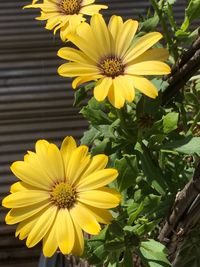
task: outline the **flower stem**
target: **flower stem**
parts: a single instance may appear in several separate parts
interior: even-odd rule
[[[165,18],[163,16],[162,10],[160,9],[158,4],[156,0],[150,0],[151,3],[160,20],[163,31],[169,47],[169,51],[170,49],[172,53],[175,61],[175,63],[178,58],[178,53],[176,49],[174,49],[174,44],[172,39],[169,33],[166,22]]]
[[[122,130],[128,139],[129,137],[130,141],[132,139],[132,135],[131,135],[127,126],[127,123],[125,119],[123,110],[121,109],[115,109],[116,111],[116,113],[119,119],[120,119],[120,123],[122,128]]]

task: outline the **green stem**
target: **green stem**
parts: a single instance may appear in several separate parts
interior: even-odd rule
[[[176,49],[174,49],[174,44],[172,39],[169,33],[166,22],[165,18],[163,16],[162,10],[160,9],[156,0],[150,0],[151,3],[160,20],[163,31],[168,44],[169,48],[171,51],[173,55],[175,62],[178,58],[178,53]]]
[[[129,128],[128,130],[127,125],[125,118],[124,119],[124,114],[122,109],[116,109],[116,111],[117,115],[120,120],[120,122],[122,129],[126,136],[126,137],[130,138],[132,137],[129,132]]]
[[[199,110],[193,122],[188,131],[186,135],[189,135],[193,130],[196,125],[200,120],[200,110]]]

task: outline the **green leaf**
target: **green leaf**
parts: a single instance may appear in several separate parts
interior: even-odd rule
[[[95,139],[97,139],[101,134],[96,128],[92,127],[89,127],[91,128],[87,131],[85,131],[83,137],[81,139],[81,144],[92,145]]]
[[[161,196],[159,196],[152,194],[150,194],[144,198],[143,204],[144,208],[144,212],[148,213],[146,214],[150,214],[152,213],[157,209],[159,205],[161,200]]]
[[[141,242],[141,245],[139,249],[139,254],[144,265],[148,267],[170,267],[171,265],[167,258],[167,256],[165,246],[158,242],[152,239],[149,239],[149,240]]]
[[[185,11],[185,18],[183,24],[181,25],[181,29],[184,31],[186,31],[192,21],[198,18],[200,18],[200,1],[198,0],[190,0],[189,3],[189,4]]]
[[[96,101],[93,97],[88,103],[88,105],[87,106],[82,108],[80,112],[81,113],[82,113],[84,117],[94,125],[99,125],[103,124],[103,125],[107,124],[111,124],[112,122],[109,118],[107,114],[103,111],[105,108],[105,103]]]
[[[142,201],[139,206],[136,209],[135,207],[135,203],[129,207],[128,207],[127,211],[129,216],[128,221],[128,223],[127,221],[128,225],[132,225],[135,220],[138,216],[143,210],[144,206]]]
[[[200,137],[193,137],[189,136],[180,140],[173,141],[164,145],[162,148],[162,149],[171,150],[178,151],[176,152],[187,154],[200,154]]]
[[[111,149],[111,144],[109,138],[105,138],[103,141],[97,140],[95,140],[93,148],[91,150],[92,154],[94,155],[103,153],[108,155],[112,153],[110,153]]]
[[[165,195],[166,193],[166,189],[167,185],[166,184],[160,168],[158,164],[154,161],[153,160],[152,156],[150,153],[149,149],[143,144],[141,144],[137,143],[135,147],[136,150],[141,161],[142,169],[144,173],[144,174],[147,178],[147,183],[159,193],[162,195]]]
[[[137,160],[135,155],[126,155],[128,154],[124,155],[122,159],[118,160],[118,158],[115,162],[115,168],[119,171],[119,175],[117,179],[119,190],[122,191],[135,184],[138,173]]]
[[[175,112],[170,112],[172,113],[169,113],[163,117],[163,132],[167,134],[168,133],[169,133],[177,128],[178,121],[179,115],[179,114]]]
[[[105,244],[105,249],[109,251],[114,251],[123,249],[125,247],[124,240],[119,240],[116,238],[110,241],[106,241]]]
[[[129,267],[133,266],[133,255],[130,249],[127,248],[124,253],[123,267]]]
[[[90,89],[94,88],[95,83],[93,82],[92,82],[88,84],[83,87],[80,88],[75,91],[74,96],[74,101],[73,105],[76,106],[80,106],[81,102],[87,98],[87,91],[92,90]]]
[[[140,31],[149,32],[154,30],[157,26],[159,22],[159,18],[157,14],[156,13],[153,17],[149,18],[143,22],[140,23]]]
[[[191,32],[186,32],[180,29],[176,31],[175,36],[176,34],[177,39],[181,41],[182,43],[186,44],[190,44],[194,41],[198,34],[198,28],[196,29]]]
[[[104,260],[107,256],[108,252],[106,252],[104,246],[106,233],[107,231],[107,227],[105,227],[99,234],[98,236],[95,236],[90,239],[86,239],[85,249],[84,251],[85,253],[83,257],[88,259],[91,264],[94,264],[101,267]]]
[[[148,222],[137,227],[134,231],[135,234],[142,237],[143,236],[147,234],[153,230],[157,224],[157,222],[155,221],[151,221],[153,222]]]

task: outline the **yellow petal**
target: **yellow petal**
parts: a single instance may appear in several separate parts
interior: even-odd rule
[[[158,93],[156,88],[150,81],[143,77],[139,77],[133,76],[133,80],[134,86],[135,87],[144,94],[151,98],[153,98],[157,97]]]
[[[90,155],[86,155],[88,154],[88,148],[89,147],[81,145],[83,146],[80,146],[73,151],[70,157],[69,163],[67,169],[66,176],[68,180],[69,180],[71,184],[74,184],[78,178],[79,178],[86,168],[90,161]]]
[[[134,37],[138,27],[138,22],[130,19],[131,20],[127,20],[122,27],[121,27],[116,39],[116,51],[117,55],[121,57],[122,58],[126,52],[128,48],[129,48]]]
[[[80,13],[82,13],[82,14],[91,16],[95,14],[98,14],[101,9],[105,9],[109,8],[105,5],[90,5],[88,6],[84,6],[80,9]]]
[[[121,17],[119,16],[113,15],[110,19],[108,26],[108,28],[112,35],[114,42],[116,42],[117,37],[122,28],[123,25],[123,21]]]
[[[112,208],[118,206],[120,201],[120,196],[116,190],[109,188],[101,188],[103,189],[95,190],[80,192],[78,195],[78,200],[82,203],[99,208],[106,209]]]
[[[108,77],[104,77],[98,81],[94,89],[94,97],[95,97],[97,101],[103,101],[106,97],[108,94],[108,92],[112,84],[112,78]]]
[[[11,165],[11,169],[14,174],[20,179],[26,183],[40,189],[48,190],[49,188],[49,180],[48,176],[44,173],[42,169],[36,168],[29,163],[21,161],[16,161]]]
[[[74,246],[72,250],[72,254],[77,256],[81,256],[83,254],[84,248],[84,240],[82,231],[79,225],[78,224],[73,222],[74,227],[75,239]]]
[[[70,214],[73,220],[74,224],[78,224],[85,232],[95,235],[99,233],[101,228],[95,217],[93,215],[88,209],[79,203],[77,203],[76,206],[71,209],[70,210]]]
[[[166,64],[162,62],[158,61],[142,61],[144,62],[137,63],[130,66],[127,66],[125,72],[130,75],[160,75],[169,74],[171,71],[170,67]]]
[[[72,152],[76,149],[77,145],[76,147],[76,142],[73,137],[69,136],[70,137],[67,137],[63,140],[60,151],[61,151],[61,154],[64,162],[65,172],[66,174],[67,172],[67,171],[69,164],[69,162]]]
[[[51,30],[61,22],[60,20],[60,16],[52,16],[54,17],[49,18],[46,24],[45,28],[49,30]]]
[[[94,156],[93,156],[91,160],[90,164],[83,174],[82,173],[81,179],[83,179],[94,172],[99,171],[97,170],[101,170],[105,168],[108,162],[108,156],[107,156],[103,154],[99,154]]]
[[[48,19],[59,15],[58,12],[54,11],[56,12],[53,12],[47,13],[42,11],[41,10],[40,17],[36,17],[35,19],[38,20],[48,20]],[[61,19],[61,16],[60,17]]]
[[[49,207],[48,208],[42,215],[38,220],[32,229],[27,239],[26,244],[28,247],[32,247],[38,243],[40,242],[40,241],[45,235],[48,231],[52,225],[55,219],[57,212],[57,207],[53,206]]]
[[[19,223],[16,230],[15,236],[16,238],[19,234],[19,239],[22,240],[26,238],[29,234],[40,217],[41,215],[41,213],[37,214],[36,214],[29,218]]]
[[[101,51],[101,57],[111,54],[111,36],[106,24],[102,16],[103,15],[97,14],[92,16],[90,22],[91,28],[96,39],[96,43],[98,44],[99,48]]]
[[[135,92],[132,79],[127,75],[121,75],[115,78],[115,81],[116,79],[115,83],[117,80],[118,86],[120,89],[121,94],[123,98],[125,98],[128,102],[132,102],[134,100],[135,96]]]
[[[64,167],[63,160],[60,151],[56,145],[52,144],[50,144],[48,148],[48,154],[49,164],[49,169],[50,169],[52,174],[54,177],[54,181],[63,181],[65,180]]]
[[[11,184],[10,191],[12,193],[13,193],[25,190],[37,190],[39,189],[23,182],[18,182],[14,183],[12,186]]]
[[[28,5],[23,8],[40,8],[42,11],[47,12],[55,12],[56,8],[56,5],[52,3],[47,3],[49,4],[40,4]]]
[[[48,141],[44,140],[39,140],[36,142],[35,149],[37,154],[42,156],[46,156],[49,145],[50,145]]]
[[[136,58],[146,51],[162,38],[162,34],[161,34],[158,32],[152,32],[145,35],[138,39],[134,45],[130,47],[124,57],[124,62],[127,63],[128,63]]]
[[[33,205],[20,208],[15,208],[9,211],[5,218],[6,223],[9,224],[14,224],[27,219],[28,218],[34,215],[44,209],[49,205],[49,200],[45,200],[45,201],[38,203],[37,203]]]
[[[76,14],[69,16],[69,22],[68,20],[69,26],[68,24],[69,30],[70,33],[75,33],[76,30],[79,25],[80,25],[83,20],[84,22],[84,19],[82,15],[83,14]]]
[[[113,80],[113,84],[110,89],[108,94],[108,98],[111,104],[115,107],[119,109],[123,107],[125,102],[125,97],[124,99],[123,94],[121,89],[121,85],[120,85],[118,80],[117,77],[114,79]]]
[[[75,239],[74,228],[71,217],[69,213],[68,209],[60,209],[58,212],[57,217],[55,222],[56,228],[56,233],[58,245],[60,249],[63,254],[69,254],[74,246]]]
[[[167,60],[169,56],[169,51],[168,53],[167,49],[161,48],[152,48],[154,49],[149,49],[149,50],[145,52],[141,55],[135,59],[130,63],[129,63],[130,65],[145,61],[153,61],[151,60],[156,61],[154,60],[159,61],[163,61]]]
[[[98,43],[97,43],[95,34],[93,32],[91,26],[87,23],[83,22],[85,23],[80,23],[82,24],[78,27],[77,28],[76,32],[80,38],[81,37],[87,44],[89,39],[90,43],[88,44],[89,46],[92,42],[93,45],[92,50],[95,50],[97,57],[98,57],[98,59],[101,54],[101,50]],[[97,61],[92,61],[95,62]]]
[[[3,199],[2,204],[4,207],[11,208],[17,208],[29,206],[33,204],[39,203],[49,199],[49,193],[48,193],[44,191],[28,190],[26,191],[20,191],[7,196]]]
[[[56,251],[58,247],[58,244],[56,236],[56,224],[54,223],[53,222],[52,226],[46,234],[43,239],[43,253],[45,257],[49,257],[53,256],[53,255]]]
[[[37,141],[35,146],[36,152],[36,156],[38,159],[37,165],[41,167],[40,168],[44,169],[48,176],[52,182],[49,183],[51,184],[55,182],[54,172],[53,174],[50,167],[51,162],[50,164],[48,153],[48,149],[50,145],[46,140],[40,140],[38,141]]]
[[[112,215],[111,214],[108,210],[96,208],[96,207],[91,206],[84,204],[87,209],[89,209],[91,213],[95,216],[98,222],[105,224],[109,224],[113,219]]]
[[[67,60],[72,61],[79,63],[87,64],[90,63],[92,64],[93,61],[82,52],[76,49],[69,47],[64,47],[60,49],[59,49],[58,53],[56,54],[60,57]]]
[[[118,173],[116,169],[106,168],[108,169],[99,170],[87,176],[80,180],[77,186],[77,192],[81,192],[82,191],[96,189],[105,185],[106,185],[114,180],[115,180],[118,175]]]
[[[58,74],[65,77],[69,77],[84,76],[91,76],[100,74],[99,69],[95,66],[83,64],[77,63],[72,62],[74,63],[65,63],[61,65],[58,69]]]
[[[67,39],[77,46],[80,50],[81,50],[89,57],[94,61],[97,62],[99,58],[98,52],[94,49],[93,48],[93,42],[91,45],[90,40],[87,41],[80,37],[80,36],[73,34],[69,34],[68,36],[67,34]],[[78,27],[82,27],[83,22],[82,24]]]
[[[102,77],[102,75],[91,75],[93,76],[88,76],[78,77],[73,80],[72,84],[72,88],[75,89],[80,85],[84,83],[88,82],[92,80],[96,80]]]
[[[92,4],[96,1],[94,0],[83,0],[81,5],[83,6],[87,5]]]
[[[40,180],[41,178],[42,177],[45,182],[48,186],[48,187],[54,183],[54,176],[52,176],[52,174],[49,169],[48,159],[44,160],[39,157],[36,153],[30,151],[29,150],[27,155],[25,155],[24,160],[26,162],[35,170],[37,170],[37,174],[39,169],[40,175]],[[44,181],[42,182],[43,184],[44,182]]]

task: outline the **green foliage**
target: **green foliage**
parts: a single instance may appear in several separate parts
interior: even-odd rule
[[[190,0],[189,3],[189,4],[185,11],[185,17],[184,21],[181,26],[181,30],[186,31],[193,20],[198,19],[196,18],[200,18],[200,11],[199,13],[200,7],[200,1],[198,0]]]
[[[152,17],[151,17],[140,23],[140,31],[147,32],[149,32],[156,28],[159,22],[159,19],[157,14],[156,14]]]
[[[100,103],[94,99],[96,98],[92,98],[89,102],[88,100],[88,105],[82,108],[82,110],[80,111],[86,119],[90,122],[95,125],[108,124],[109,124],[112,122],[108,117],[106,113],[102,110],[104,108],[105,104],[105,103],[98,104]]]
[[[172,150],[176,151],[180,153],[189,154],[199,154],[200,156],[200,137],[193,137],[190,136],[183,138],[180,140],[171,141],[170,143],[166,143],[163,148],[164,149]]]
[[[132,185],[135,185],[138,174],[137,160],[135,155],[126,155],[126,154],[120,159],[116,159],[115,164],[115,168],[119,171],[119,175],[117,179],[118,187],[120,191],[122,191],[126,189]]]
[[[74,96],[74,101],[73,105],[76,106],[78,106],[78,108],[85,99],[86,101],[87,96],[87,92],[91,90],[92,89],[93,89],[95,83],[93,82],[92,82],[88,84],[82,87],[81,87],[75,91]]]
[[[167,258],[167,252],[165,251],[165,247],[160,243],[154,240],[151,239],[146,241],[141,242],[141,244],[139,250],[139,254],[145,267],[170,267],[171,265]]]
[[[166,191],[166,185],[163,177],[162,172],[158,164],[156,164],[156,161],[154,161],[150,152],[147,147],[143,144],[140,145],[138,142],[135,148],[137,151],[138,156],[141,162],[141,166],[145,176],[146,176],[147,181],[151,187],[153,187],[156,191],[162,195],[165,195]]]
[[[127,267],[135,266],[135,258],[139,257],[144,267],[170,267],[171,265],[167,258],[167,252],[164,246],[156,241],[160,228],[161,223],[170,211],[178,191],[183,188],[193,174],[195,165],[200,155],[200,128],[199,124],[200,116],[199,108],[200,96],[199,76],[194,76],[179,94],[179,98],[175,99],[166,106],[162,105],[162,94],[170,84],[161,78],[151,77],[151,81],[159,91],[159,95],[155,100],[140,94],[137,90],[134,103],[126,103],[122,109],[115,109],[108,101],[98,102],[92,97],[80,112],[89,122],[89,128],[81,139],[81,143],[89,145],[93,155],[103,153],[109,156],[109,166],[117,169],[119,173],[117,180],[110,185],[120,191],[122,196],[121,206],[112,211],[114,218],[111,224],[105,227],[99,235],[86,241],[85,258],[94,266]],[[169,62],[173,63],[177,61],[181,52],[185,49],[182,44],[191,44],[197,34],[197,29],[190,30],[190,23],[200,15],[197,11],[199,7],[199,1],[190,1],[185,12],[185,18],[180,28],[175,21],[173,6],[177,2],[173,0],[159,1],[151,0],[154,10],[154,15],[150,9],[140,24],[140,30],[137,37],[145,32],[155,31],[158,25],[162,27],[163,34],[168,46],[170,54]],[[194,257],[200,252],[196,247],[192,250],[185,244],[179,263],[176,267],[185,267],[189,265],[197,267],[199,263]],[[87,92],[93,88],[94,84],[88,84],[76,92],[75,104],[79,106],[87,97]],[[170,22],[170,32],[166,22]],[[188,260],[192,252],[191,262]],[[192,161],[187,160],[192,156]],[[195,240],[200,240],[198,235]]]
[[[177,127],[179,114],[175,112],[170,112],[172,113],[169,113],[163,117],[163,132],[167,134],[176,129]]]

